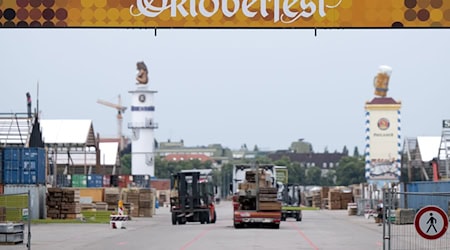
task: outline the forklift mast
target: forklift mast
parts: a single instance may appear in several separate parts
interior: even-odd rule
[[[209,187],[211,184],[207,182],[200,182],[200,172],[181,172],[173,175],[172,189],[178,191],[178,201],[180,209],[192,209],[204,207],[210,204],[211,200],[209,192]]]

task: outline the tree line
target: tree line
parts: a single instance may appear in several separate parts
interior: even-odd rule
[[[353,184],[357,184],[366,182],[365,175],[365,165],[363,157],[358,155],[343,157],[335,168],[322,171],[320,167],[315,166],[311,167],[306,167],[298,162],[291,162],[288,157],[284,157],[276,161],[272,161],[266,157],[259,157],[253,160],[248,160],[239,163],[249,163],[257,161],[264,164],[272,164],[282,166],[286,166],[288,170],[288,179],[290,183],[298,183],[302,185],[309,185],[332,186],[336,185],[343,186],[347,186]],[[209,161],[203,162],[197,159],[185,161],[168,161],[161,157],[156,157],[155,162],[155,176],[160,179],[169,179],[173,173],[188,169],[213,169],[214,179],[217,184],[225,187],[225,184],[231,183],[232,175],[232,168],[233,164],[229,163],[222,166],[220,171],[213,167],[213,162]],[[122,156],[121,160],[122,166],[122,174],[130,174],[131,170],[131,156],[128,154]]]

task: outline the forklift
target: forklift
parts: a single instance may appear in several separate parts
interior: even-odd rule
[[[170,208],[172,215],[172,225],[180,224],[178,225],[186,224],[186,222],[199,222],[202,224],[216,223],[216,214],[214,201],[214,187],[212,181],[212,177],[203,175],[198,171],[193,171],[191,172],[180,172],[172,175],[171,181]]]
[[[301,221],[302,219],[301,200],[301,189],[299,184],[283,184],[283,188],[281,193],[282,197],[282,215],[281,220],[285,222],[287,218],[291,217],[296,219],[296,221]]]

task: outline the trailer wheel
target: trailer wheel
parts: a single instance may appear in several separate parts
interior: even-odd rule
[[[238,229],[243,228],[243,224],[239,224],[235,223],[234,224],[235,229]]]
[[[280,224],[274,224],[273,223],[272,228],[277,229],[281,228],[280,227]]]
[[[176,213],[172,213],[172,225],[176,225],[177,223],[177,217]]]

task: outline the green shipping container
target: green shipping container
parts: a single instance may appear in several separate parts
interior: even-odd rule
[[[74,174],[73,176],[72,174],[72,187],[79,187],[77,188],[83,187],[87,187],[87,176],[85,175],[78,175]]]

